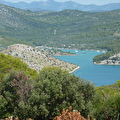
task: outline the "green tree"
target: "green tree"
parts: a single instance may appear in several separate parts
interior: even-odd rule
[[[73,106],[74,111],[75,110],[79,110],[84,116],[86,116],[90,113],[88,105],[87,106],[84,104],[87,104],[91,102],[93,98],[94,94],[94,87],[88,82],[68,73],[67,71],[63,70],[62,70],[58,67],[44,67],[40,72],[37,82],[35,90],[32,95],[30,99],[31,102],[33,106],[37,106],[36,114],[37,113],[38,113],[35,118],[36,119],[44,119],[42,120],[52,119],[57,115],[59,115],[62,109],[65,109],[69,107],[67,106]]]
[[[7,111],[6,106],[8,104],[6,99],[1,95],[0,96],[0,118],[5,118],[9,116],[11,114]]]
[[[0,106],[0,111],[3,107],[5,112],[6,110],[5,116],[13,115],[17,116],[22,120],[27,118],[31,118],[37,120],[39,119],[44,120],[53,119],[55,116],[60,114],[62,110],[67,108],[70,106],[72,106],[74,110],[79,110],[84,117],[85,115],[85,117],[89,114],[91,114],[92,102],[94,98],[95,91],[94,86],[87,81],[83,80],[68,73],[68,71],[63,70],[58,67],[45,67],[40,71],[38,79],[34,80],[33,80],[27,76],[22,72],[12,72],[8,75],[6,77],[3,83],[2,82],[1,96],[1,100],[5,100],[5,103]]]
[[[114,119],[117,119],[117,117],[120,112],[120,80],[118,80],[118,82],[112,85],[97,87],[96,90],[97,88],[97,92],[94,102],[94,107],[96,110],[94,114],[95,116],[95,118],[102,120],[106,120],[108,116],[109,117],[110,117]]]
[[[23,112],[22,110],[24,109],[21,110],[21,108],[28,106],[29,106],[28,101],[29,97],[30,98],[34,85],[33,80],[27,76],[22,72],[19,72],[13,71],[8,75],[6,76],[5,80],[2,84],[1,95],[4,97],[2,98],[1,96],[1,99],[4,99],[4,103],[5,101],[4,105],[3,103],[4,107],[0,106],[0,111],[3,107],[7,112],[6,111],[5,116],[10,115],[15,115],[19,117],[21,119],[26,118],[28,117],[30,112],[27,112],[31,109],[26,109],[26,112],[28,114],[23,113],[25,110],[25,108]]]

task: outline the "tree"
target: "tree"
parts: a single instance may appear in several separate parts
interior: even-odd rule
[[[25,118],[27,118],[28,117],[30,112],[27,112],[31,109],[26,109],[26,114],[22,112],[25,112],[20,109],[23,108],[24,108],[24,111],[26,106],[29,106],[28,100],[30,97],[34,86],[33,81],[32,79],[27,76],[22,72],[13,71],[8,75],[6,76],[5,80],[2,84],[1,94],[3,97],[4,98],[0,97],[6,101],[4,105],[4,109],[6,109],[7,113],[4,114],[11,115],[17,115],[20,119]],[[2,109],[1,105],[0,108],[1,109]]]
[[[74,110],[79,110],[83,116],[87,117],[87,115],[91,113],[92,103],[94,96],[95,93],[94,86],[88,82],[68,73],[68,71],[63,70],[58,67],[45,67],[40,71],[39,76],[36,80],[33,80],[22,72],[12,72],[8,75],[7,76],[2,84],[1,95],[1,99],[5,100],[4,104],[0,106],[0,109],[4,108],[5,111],[7,111],[6,116],[11,115],[18,116],[20,120],[26,119],[27,118],[31,118],[37,120],[41,119],[42,120],[49,120],[60,114],[61,110],[68,108],[70,106],[72,106]]]
[[[1,95],[0,96],[0,118],[5,118],[9,116],[10,115],[8,111],[6,109],[7,102],[5,98]]]
[[[97,92],[94,102],[94,107],[96,110],[94,114],[97,119],[99,119],[106,120],[107,118],[116,119],[117,119],[117,117],[120,112],[120,89],[119,91],[120,87],[120,80],[118,80],[118,82],[112,85],[97,87]]]
[[[63,108],[65,109],[69,107],[67,106],[73,106],[73,109],[78,110],[84,115],[87,116],[90,112],[88,106],[84,105],[92,101],[94,94],[94,87],[88,82],[68,73],[67,71],[63,70],[58,67],[46,67],[41,70],[38,78],[36,84],[35,90],[32,95],[30,100],[33,106],[37,106],[37,111],[38,115],[36,115],[35,119],[40,119],[42,120],[53,119],[57,114],[58,116]],[[87,112],[85,113],[84,111],[86,110]]]

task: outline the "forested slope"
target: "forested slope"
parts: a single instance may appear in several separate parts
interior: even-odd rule
[[[1,14],[0,21],[1,22],[0,31],[1,35],[12,37],[19,39],[22,41],[26,41],[31,43],[35,45],[53,46],[60,47],[64,47],[62,46],[68,47],[68,46],[72,48],[75,46],[80,49],[85,48],[95,48],[99,46],[106,45],[110,42],[117,39],[119,40],[120,35],[119,37],[120,29],[119,31],[120,21],[120,10],[116,10],[107,12],[93,13],[85,12],[77,10],[64,10],[59,12],[43,13],[27,11],[22,10],[6,6],[0,4],[0,11],[1,9],[0,16]]]
[[[30,43],[28,42],[19,40],[15,38],[5,36],[1,35],[0,36],[0,50],[2,50],[9,46],[9,45],[16,44],[25,44],[30,45]]]

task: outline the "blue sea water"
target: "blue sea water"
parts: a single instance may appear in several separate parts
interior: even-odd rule
[[[74,56],[54,56],[57,58],[64,61],[71,63],[73,63],[80,66],[80,69],[77,70],[73,73],[71,74],[75,74],[74,75],[86,80],[90,81],[90,82],[95,84],[95,86],[108,85],[115,83],[120,79],[120,66],[118,65],[97,65],[92,62],[93,57],[97,55],[102,53],[102,51],[98,52],[99,51],[91,51],[87,50],[83,52],[82,50],[78,50],[77,53],[75,50],[63,49],[61,50],[65,51],[69,51],[73,53],[75,53],[78,55]]]

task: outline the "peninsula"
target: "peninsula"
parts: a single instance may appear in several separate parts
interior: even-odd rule
[[[53,50],[51,51],[47,49],[41,49],[35,48],[31,46],[23,44],[14,44],[7,47],[7,48],[1,51],[2,53],[11,55],[12,56],[18,57],[22,59],[30,68],[34,69],[39,72],[43,67],[50,66],[59,66],[61,68],[66,70],[71,73],[80,67],[74,64],[65,62],[58,59],[52,56],[54,51]],[[54,53],[58,55],[59,54],[63,55],[62,54],[59,50],[58,52]],[[64,53],[63,54],[64,56]]]

